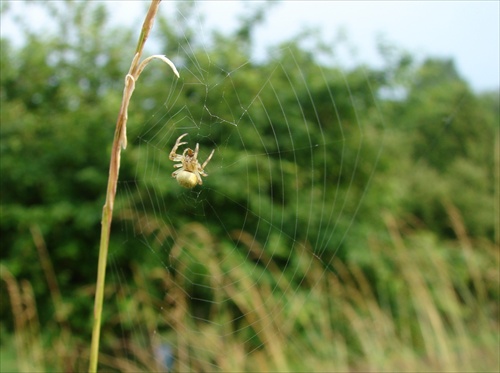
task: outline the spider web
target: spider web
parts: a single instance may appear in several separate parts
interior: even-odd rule
[[[154,345],[150,356],[133,358],[150,369],[192,371],[286,370],[311,367],[306,354],[322,355],[327,362],[342,353],[337,342],[317,344],[314,339],[330,338],[324,326],[331,322],[333,304],[327,278],[336,259],[350,255],[346,249],[357,242],[350,236],[375,173],[382,143],[374,144],[367,140],[371,126],[383,126],[368,76],[360,70],[356,87],[352,86],[345,72],[333,63],[321,64],[311,52],[297,49],[295,44],[283,45],[262,60],[232,58],[231,46],[217,55],[205,44],[195,44],[186,37],[173,58],[181,75],[180,79],[162,76],[164,101],[157,104],[145,100],[142,104],[155,106],[153,114],[139,125],[129,123],[129,147],[124,154],[118,194],[117,220],[128,234],[126,246],[145,251],[146,260],[154,263],[155,270],[145,273],[140,267],[133,269],[138,289],[123,287],[124,296],[117,301],[127,303],[136,291],[144,292],[143,302],[158,311],[153,315],[130,310],[128,320],[137,332],[133,339],[138,346]],[[188,144],[180,147],[178,153],[199,143],[198,161],[202,164],[214,148],[215,153],[206,167],[202,185],[191,189],[182,188],[171,176],[174,169],[168,155],[178,137],[185,133]],[[296,337],[306,329],[312,336],[310,344],[304,346]],[[110,252],[114,275],[125,276],[113,260]],[[360,96],[361,87],[372,94],[368,98]],[[330,369],[329,364],[315,369]]]

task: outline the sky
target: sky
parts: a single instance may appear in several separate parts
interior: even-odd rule
[[[357,61],[375,65],[380,61],[376,46],[379,39],[385,40],[405,50],[422,59],[429,56],[454,59],[459,72],[471,85],[477,91],[500,89],[500,0],[484,1],[331,1],[282,1],[269,9],[265,23],[258,28],[255,36],[258,50],[264,51],[268,47],[292,37],[305,28],[317,28],[325,41],[334,43],[340,29],[344,30],[351,45],[355,48]],[[239,18],[248,7],[256,5],[257,1],[201,1],[198,6],[205,19],[205,29],[216,29],[227,33],[236,27]],[[140,8],[145,6],[140,2],[130,2],[120,10],[124,13],[119,17],[126,20],[131,13],[140,14]],[[164,2],[162,11],[174,12],[173,2]]]
[[[269,47],[296,35],[306,28],[316,28],[325,42],[334,44],[340,29],[346,33],[350,45],[354,47],[355,54],[345,57],[373,65],[381,62],[376,50],[377,40],[383,39],[421,59],[428,57],[453,58],[459,72],[471,85],[477,91],[500,89],[500,0],[480,1],[340,1],[336,0],[312,1],[284,1],[273,5],[266,14],[266,21],[256,29],[256,54],[263,53]],[[215,29],[227,33],[234,29],[238,23],[238,18],[243,15],[248,8],[258,5],[258,1],[229,1],[202,1],[197,4],[198,10],[204,19],[203,30]],[[141,24],[148,1],[121,1],[119,7],[113,6],[113,24]],[[160,7],[161,12],[170,13],[175,12],[175,2],[164,0]],[[2,22],[2,34],[15,35],[15,27],[7,22]],[[43,18],[35,15],[31,21],[34,28],[38,27],[37,23],[44,23]],[[107,3],[116,5],[117,1]]]

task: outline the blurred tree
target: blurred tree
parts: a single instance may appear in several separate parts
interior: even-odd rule
[[[116,32],[107,28],[107,17],[104,5],[95,3],[60,2],[45,4],[43,9],[47,11],[52,29],[39,33],[32,33],[29,28],[24,29],[25,43],[20,49],[13,48],[7,39],[1,39],[1,145],[0,149],[2,182],[0,188],[2,219],[0,229],[3,250],[1,256],[16,277],[32,279],[42,321],[50,317],[53,313],[48,292],[30,231],[31,227],[39,227],[46,242],[63,294],[77,284],[89,284],[94,276],[97,251],[99,236],[100,213],[104,199],[108,161],[108,149],[119,104],[123,73],[128,65],[121,60],[125,42],[130,36],[130,31]],[[71,318],[76,323],[86,323],[88,309],[82,310],[81,317]],[[26,7],[41,5],[26,3]]]
[[[429,226],[446,236],[451,233],[446,213],[442,205],[444,201],[449,201],[457,205],[461,211],[467,211],[465,218],[471,234],[478,237],[485,235],[493,239],[494,225],[494,161],[493,154],[495,134],[499,119],[498,114],[487,108],[488,103],[485,99],[475,95],[457,72],[452,61],[431,59],[425,61],[416,71],[414,80],[409,89],[408,99],[400,103],[400,115],[395,123],[403,133],[410,135],[412,167],[406,179],[409,181],[407,197],[408,208]]]
[[[129,148],[124,152],[116,222],[123,225],[140,218],[152,223],[158,216],[156,201],[169,201],[168,214],[180,218],[162,222],[177,228],[201,218],[216,238],[231,246],[233,229],[248,230],[254,239],[279,254],[283,268],[290,268],[287,260],[298,243],[307,242],[328,264],[333,257],[356,251],[364,255],[370,235],[379,235],[384,227],[380,218],[382,210],[396,211],[400,216],[415,216],[440,237],[450,237],[450,228],[442,204],[449,199],[464,212],[467,227],[475,237],[493,237],[493,139],[498,130],[498,95],[475,95],[457,73],[451,61],[431,59],[416,67],[409,55],[393,59],[393,65],[382,71],[360,66],[348,71],[320,64],[313,51],[302,49],[299,38],[281,46],[272,57],[258,62],[251,60],[252,32],[266,12],[261,9],[247,16],[234,35],[214,35],[206,44],[194,30],[193,4],[181,2],[182,20],[159,17],[157,37],[161,50],[176,62],[182,72],[179,82],[161,69],[144,71],[129,109]],[[45,239],[63,295],[72,294],[71,303],[75,305],[71,321],[79,328],[88,327],[90,304],[74,294],[75,284],[92,284],[95,279],[99,226],[109,163],[109,151],[126,70],[136,42],[130,29],[110,29],[105,6],[96,2],[44,2],[53,29],[35,34],[24,28],[25,45],[15,49],[8,40],[1,39],[1,104],[0,187],[2,252],[0,256],[16,277],[30,279],[34,285],[42,323],[51,318],[50,299],[29,228],[39,227]],[[225,177],[211,177],[203,216],[188,213],[177,188],[162,184],[157,177],[136,177],[154,168],[166,176],[173,170],[164,144],[155,140],[169,138],[174,123],[199,129],[201,150],[221,144],[219,161]],[[121,230],[113,229],[111,242],[115,264],[126,273],[136,260],[146,267],[158,266],[158,260],[145,250],[137,250],[138,243]],[[396,86],[405,88],[405,94],[395,100],[384,98],[379,91]],[[138,136],[139,125],[147,122],[154,116],[161,119]],[[162,156],[148,157],[139,145],[145,142]],[[9,305],[1,304],[2,321],[10,315]],[[148,195],[154,187],[155,201]],[[386,118],[379,118],[381,107]]]

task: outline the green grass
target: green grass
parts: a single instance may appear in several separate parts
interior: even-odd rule
[[[15,346],[14,335],[8,334],[6,330],[2,330],[1,334],[2,338],[2,342],[0,346],[0,372],[18,372],[17,358]]]
[[[472,243],[465,239],[442,242],[429,231],[408,232],[403,236],[396,221],[388,215],[386,221],[389,240],[372,240],[371,246],[366,248],[367,261],[363,266],[336,260],[328,269],[304,246],[296,246],[294,257],[285,271],[256,242],[246,241],[236,251],[234,244],[219,242],[200,224],[187,225],[175,238],[170,272],[165,267],[143,268],[140,264],[132,268],[133,280],[127,284],[123,282],[107,283],[105,308],[116,307],[116,314],[107,313],[103,323],[102,350],[99,360],[100,369],[123,371],[150,371],[159,369],[151,352],[161,341],[173,347],[176,371],[470,371],[495,371],[499,367],[498,342],[498,252],[494,244],[485,242]],[[18,316],[16,334],[1,340],[23,339],[24,347],[17,351],[18,367],[36,367],[41,370],[66,369],[85,370],[89,353],[88,340],[55,322],[47,326],[36,326],[36,314]],[[17,363],[12,359],[15,343],[2,342],[2,355],[11,356],[1,366],[11,370]],[[245,259],[248,251],[260,257],[260,263]],[[29,294],[19,294],[29,304]]]

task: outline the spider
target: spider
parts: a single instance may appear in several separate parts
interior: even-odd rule
[[[204,168],[211,159],[215,150],[214,148],[204,163],[200,165],[197,159],[199,148],[199,144],[197,143],[194,152],[191,148],[186,148],[181,155],[176,153],[178,147],[188,143],[179,141],[189,134],[185,133],[177,139],[169,155],[169,159],[175,162],[182,162],[174,165],[174,168],[180,168],[172,173],[172,177],[175,178],[180,185],[186,188],[193,188],[197,184],[202,185],[202,180],[201,176],[207,177],[209,175],[204,172]]]

